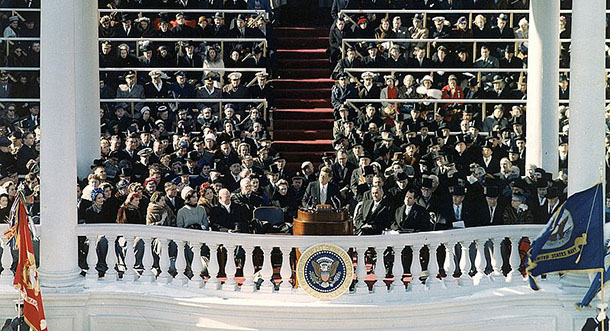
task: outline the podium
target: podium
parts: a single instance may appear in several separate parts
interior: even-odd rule
[[[293,222],[293,235],[353,235],[353,223],[349,216],[347,210],[343,210],[335,211],[324,205],[318,205],[318,207],[314,210],[299,209],[297,216]]]

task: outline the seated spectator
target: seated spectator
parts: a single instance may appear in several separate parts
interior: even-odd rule
[[[373,186],[371,190],[371,199],[363,200],[356,209],[354,220],[355,234],[360,235],[376,235],[381,234],[386,228],[390,226],[392,219],[392,208],[389,203],[384,194],[383,188],[380,186]]]
[[[208,217],[204,208],[198,205],[198,198],[197,191],[187,185],[181,192],[181,197],[184,202],[184,206],[178,210],[176,217],[176,227],[183,228],[206,230],[209,228]]]
[[[246,212],[243,206],[239,204],[231,202],[231,195],[229,190],[222,188],[219,192],[218,205],[211,208],[211,212],[209,218],[210,228],[215,231],[230,232],[248,232],[248,224],[249,220]]]

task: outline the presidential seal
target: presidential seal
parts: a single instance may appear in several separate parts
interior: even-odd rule
[[[318,244],[307,249],[301,256],[298,261],[296,271],[298,283],[309,295],[319,299],[333,299],[345,293],[349,288],[352,282],[353,276],[353,265],[350,256],[341,248],[335,245],[329,244]]]

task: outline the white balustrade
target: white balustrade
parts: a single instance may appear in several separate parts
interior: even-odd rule
[[[491,263],[493,271],[491,275],[491,279],[492,281],[501,283],[505,281],[502,270],[503,262],[501,251],[501,246],[504,239],[503,237],[492,238],[493,244],[493,248],[491,256],[492,256]]]
[[[208,265],[209,278],[205,284],[205,289],[215,290],[219,289],[220,285],[220,281],[218,280],[218,276],[220,265],[218,260],[219,248],[219,244],[214,244],[206,242],[206,244],[210,249],[210,259]]]
[[[188,279],[184,274],[186,266],[186,260],[184,252],[185,252],[185,240],[174,240],[177,246],[176,268],[176,275],[171,283],[178,286],[184,286],[188,280]]]
[[[424,287],[421,281],[422,273],[423,272],[421,264],[421,250],[424,246],[421,244],[415,244],[411,245],[412,253],[412,260],[410,270],[411,270],[412,278],[411,282],[409,284],[409,289],[417,291],[423,289]]]
[[[443,244],[445,248],[446,257],[444,263],[443,268],[445,272],[446,276],[443,280],[445,287],[454,287],[457,285],[457,281],[455,277],[454,278],[454,273],[456,268],[455,261],[455,256],[454,251],[457,243],[453,242],[445,242]]]
[[[225,265],[225,269],[226,279],[225,283],[222,288],[231,291],[235,291],[236,287],[237,287],[237,283],[235,279],[235,275],[237,270],[237,264],[235,259],[236,257],[235,251],[238,246],[233,245],[229,245],[226,247],[227,253],[227,260]]]
[[[191,246],[193,251],[193,260],[191,264],[191,268],[193,275],[188,284],[189,287],[199,288],[203,286],[203,281],[201,277],[201,274],[203,267],[201,255],[201,250],[202,244],[198,242],[191,242]]]
[[[402,276],[409,270],[412,276],[408,286],[408,291],[418,291],[425,288],[421,281],[422,269],[420,262],[421,250],[425,245],[429,250],[427,286],[444,287],[449,291],[458,284],[462,286],[483,285],[477,278],[490,279],[497,283],[523,281],[518,269],[521,263],[518,246],[522,237],[534,238],[540,231],[542,225],[502,226],[420,233],[360,237],[350,236],[276,236],[236,234],[151,226],[103,224],[99,225],[77,225],[77,235],[88,237],[90,248],[87,258],[89,269],[87,276],[88,281],[98,281],[96,265],[107,265],[108,269],[100,280],[117,281],[117,273],[115,267],[117,260],[115,241],[118,237],[125,258],[119,261],[124,282],[139,279],[140,283],[153,281],[156,273],[159,286],[170,283],[180,286],[187,284],[194,290],[204,287],[208,290],[221,288],[218,276],[220,269],[218,254],[226,254],[224,292],[244,291],[251,292],[255,289],[254,281],[261,280],[261,293],[272,293],[276,287],[273,278],[273,265],[271,260],[273,248],[277,247],[282,252],[280,275],[282,282],[278,294],[303,293],[299,291],[292,291],[290,254],[293,247],[308,247],[320,243],[332,243],[346,250],[353,247],[357,257],[355,293],[369,294],[366,263],[368,247],[374,247],[376,258],[374,265],[375,277],[374,292],[379,294],[386,293],[384,253],[388,247],[393,251],[394,261],[391,270],[394,280],[391,286],[392,292],[402,292],[403,287]],[[1,261],[4,270],[0,278],[12,280],[12,256],[9,248],[4,243]],[[190,282],[184,273],[187,263],[184,250],[185,242],[191,243],[193,254],[191,268],[193,276]],[[262,270],[255,276],[253,256],[255,244],[261,248],[263,255]],[[176,269],[177,274],[172,281],[170,272],[170,241],[177,246]],[[97,261],[98,256],[96,246],[101,243],[100,238],[108,239],[108,251],[103,261]],[[468,275],[471,268],[470,246],[473,241],[476,245],[476,257],[474,265],[477,272],[474,280]],[[239,285],[235,276],[238,270],[235,263],[236,251],[242,260],[243,284]],[[402,265],[402,254],[406,247],[410,247],[411,266]],[[210,249],[210,258],[205,267],[201,254],[202,242]],[[485,273],[486,264],[485,249],[493,249],[489,255],[492,271],[489,278]],[[502,242],[506,237],[510,238],[511,244],[510,252],[501,253]],[[510,261],[510,273],[506,278],[503,273],[503,258]],[[159,271],[151,272],[153,265],[153,254],[159,254]],[[140,277],[134,269],[137,261],[145,267]],[[439,247],[446,255],[444,261],[438,261],[436,252]],[[201,275],[206,266],[209,276],[204,286]],[[462,272],[459,280],[453,277],[456,267]],[[142,261],[138,261],[142,243],[137,244],[141,239],[144,249]],[[494,247],[484,245],[490,238]],[[459,260],[455,259],[456,250],[460,256]],[[138,257],[133,253],[137,245]],[[436,276],[446,276],[440,281]],[[101,256],[105,252],[100,245]],[[240,245],[243,250],[235,251]],[[224,247],[220,253],[218,247]]]
[[[152,271],[153,258],[151,245],[152,243],[152,238],[141,238],[144,243],[144,248],[142,261],[143,267],[143,271],[138,280],[138,281],[143,282],[152,282],[155,280],[155,276]]]
[[[273,268],[271,258],[271,254],[273,247],[267,246],[262,246],[260,247],[263,252],[263,265],[261,270],[262,280],[263,280],[260,286],[260,291],[271,292],[274,290],[275,286],[274,281],[272,278],[273,272]]]
[[[459,261],[460,273],[461,273],[458,282],[460,286],[467,286],[472,285],[472,280],[469,274],[471,267],[469,248],[471,241],[460,241],[459,244],[460,244],[461,254]]]
[[[169,246],[168,248],[169,242],[166,238],[158,238],[160,248],[159,261],[159,268],[160,270],[158,275],[157,282],[161,284],[166,284],[172,281],[172,277],[169,272],[170,265]]]
[[[290,282],[292,275],[292,270],[290,262],[290,255],[293,247],[283,247],[282,250],[282,262],[280,274],[281,276],[281,280],[280,291],[284,292],[288,292],[292,290],[292,285]]]
[[[88,242],[88,252],[86,260],[87,261],[88,269],[86,276],[86,280],[97,280],[99,275],[96,269],[97,255],[96,256],[97,240],[98,236],[94,235],[87,236]]]
[[[375,249],[376,262],[374,268],[375,281],[374,286],[374,292],[382,292],[386,291],[387,287],[384,281],[386,271],[385,266],[384,259],[385,251],[387,247],[381,246],[376,246]]]
[[[1,260],[2,269],[3,269],[2,273],[0,276],[2,283],[13,283],[14,275],[11,269],[12,264],[13,260],[12,255],[12,250],[10,246],[6,241],[7,240],[2,240],[2,248],[3,250]]]
[[[439,273],[439,265],[442,261],[438,261],[437,255],[437,251],[440,246],[440,243],[432,243],[428,245],[429,249],[429,256],[428,267],[427,269],[429,274],[426,283],[427,288],[432,288],[437,287],[440,283],[439,279],[437,278]]]
[[[117,250],[116,252],[117,246],[117,235],[106,235],[107,245],[106,261],[107,269],[104,275],[104,280],[109,281],[116,281],[118,278],[118,274],[116,269],[117,267]]]
[[[254,275],[253,252],[254,248],[251,244],[246,244],[242,246],[245,252],[245,259],[243,267],[243,273],[244,281],[239,290],[246,291],[250,291],[250,292],[255,290],[254,279]]]
[[[510,238],[511,244],[510,259],[511,271],[509,275],[511,281],[515,282],[524,281],[520,270],[519,269],[521,263],[521,259],[519,251],[519,243],[522,237],[518,236],[511,236]]]
[[[133,281],[137,279],[137,275],[134,269],[135,263],[135,253],[134,249],[135,247],[134,236],[130,235],[126,235],[124,238],[125,242],[125,246],[123,250],[124,252],[124,256],[125,270],[123,274],[123,281]]]
[[[357,270],[356,268],[357,277],[356,292],[360,294],[367,293],[369,292],[368,286],[365,281],[367,276],[366,263],[366,251],[368,250],[368,246],[357,246]]]
[[[405,291],[403,280],[403,276],[402,253],[404,246],[393,246],[392,248],[394,255],[394,260],[392,268],[392,275],[394,279],[390,287],[391,291]]]

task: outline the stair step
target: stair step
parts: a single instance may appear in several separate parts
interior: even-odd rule
[[[297,121],[293,120],[279,120],[275,119],[274,122],[274,130],[289,129],[294,129],[297,127],[302,130],[327,130],[332,129],[333,119],[301,119]]]
[[[324,37],[324,36],[328,37],[329,33],[329,28],[301,27],[278,27],[274,29],[278,38],[285,37]]]
[[[305,140],[313,140],[328,139],[332,137],[332,129],[308,130],[298,129],[294,130],[276,129],[274,132],[274,146],[277,147],[278,141]],[[315,144],[301,145],[297,147],[299,150],[303,150],[314,151],[319,150],[320,145],[326,145],[323,143],[319,144]]]
[[[308,59],[327,59],[326,52],[325,54],[326,48],[318,48],[314,49],[277,49],[278,59],[286,59],[284,58],[291,59],[299,58]]]
[[[324,37],[292,37],[278,38],[278,45],[283,48],[288,49],[294,49],[307,47],[308,48],[325,48],[329,47],[329,40],[328,36]]]
[[[275,95],[280,96],[284,98],[309,98],[318,99],[329,98],[331,94],[331,88],[318,88],[316,89],[275,89]]]
[[[330,66],[329,61],[327,58],[321,59],[293,59],[286,58],[282,59],[278,59],[278,68],[298,68],[309,67],[324,68]]]
[[[274,79],[273,82],[275,89],[302,89],[332,87],[334,84],[334,80],[327,78],[320,78],[298,79],[291,78],[289,79],[285,78],[281,79]]]
[[[328,68],[282,68],[280,67],[277,71],[277,75],[281,77],[302,78],[310,78],[329,77],[332,71]]]
[[[288,160],[295,163],[301,163],[305,161],[309,161],[317,163],[321,162],[321,158],[324,152],[325,151],[319,151],[313,152],[309,151],[305,152],[297,152],[283,151],[282,153],[286,158]]]
[[[322,108],[331,107],[330,99],[275,99],[275,106],[281,108]]]
[[[287,120],[310,119],[333,119],[333,108],[314,108],[312,109],[274,109],[273,116],[274,120]]]

